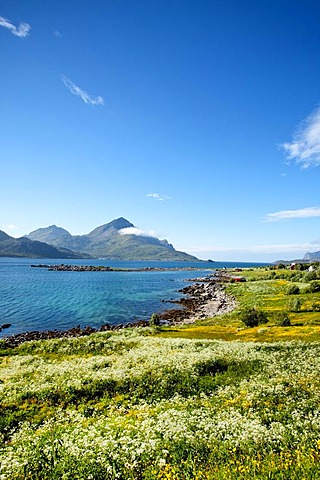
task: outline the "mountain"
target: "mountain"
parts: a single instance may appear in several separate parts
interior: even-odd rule
[[[68,249],[62,248],[57,248],[44,242],[31,240],[27,237],[15,238],[11,237],[4,232],[0,230],[0,257],[19,257],[42,258],[62,258],[66,259],[71,258],[85,258],[82,254],[75,253]]]
[[[0,230],[0,242],[3,241],[8,240],[13,237],[10,237],[9,235],[4,232]]]
[[[316,251],[318,252],[307,252],[304,257],[303,260],[306,261],[320,261],[320,251]]]
[[[93,257],[100,258],[122,260],[143,260],[178,261],[197,261],[197,258],[184,252],[176,251],[172,245],[165,240],[161,240],[144,234],[130,222],[124,218],[121,217],[108,223],[95,228],[90,233],[83,235],[72,236],[68,231],[54,225],[46,228],[41,228],[30,233],[27,237],[32,240],[40,240],[50,244],[58,248],[67,248],[73,251],[83,252]]]
[[[36,232],[31,232],[28,236],[29,239],[44,242],[50,244],[54,244],[55,239],[65,239],[66,242],[69,238],[72,238],[71,234],[66,230],[60,227],[58,227],[54,225],[53,225],[46,228],[40,228],[35,231]]]

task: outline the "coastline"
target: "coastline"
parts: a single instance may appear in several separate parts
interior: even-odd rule
[[[61,264],[31,264],[31,268],[42,268],[51,271],[74,272],[154,272],[173,271],[182,270],[189,271],[198,270],[198,267],[153,267],[127,268],[118,268],[107,266],[83,265]]]
[[[184,324],[193,323],[197,320],[208,318],[230,312],[236,308],[236,302],[234,298],[226,294],[225,289],[223,284],[231,278],[224,273],[216,272],[215,274],[189,280],[195,283],[178,291],[188,296],[172,301],[168,301],[182,306],[184,308],[176,309],[169,309],[159,314],[161,320],[167,321],[171,324]]]
[[[223,284],[231,278],[227,275],[219,271],[204,277],[194,278],[187,281],[195,282],[179,290],[182,294],[187,295],[175,300],[164,300],[164,302],[179,305],[180,308],[170,308],[158,314],[161,323],[166,325],[189,324],[201,319],[208,318],[225,313],[230,312],[236,307],[236,303],[235,299],[225,293],[225,289]],[[27,341],[57,338],[68,338],[86,336],[100,332],[120,330],[126,328],[148,327],[150,324],[148,320],[140,320],[126,324],[111,325],[107,323],[97,328],[89,326],[81,328],[80,325],[67,330],[30,331],[6,336],[0,339],[4,344],[4,348],[14,348]],[[5,324],[2,328],[9,328],[10,324]]]

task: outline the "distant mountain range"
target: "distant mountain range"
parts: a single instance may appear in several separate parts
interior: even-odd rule
[[[320,251],[316,251],[318,252],[307,252],[303,258],[304,261],[320,261]]]
[[[123,260],[147,260],[170,261],[197,261],[197,258],[186,253],[175,250],[174,247],[165,240],[160,240],[154,237],[145,235],[129,221],[121,217],[96,228],[88,234],[73,236],[66,230],[60,227],[54,225],[44,228],[39,228],[25,237],[30,241],[34,241],[41,242],[56,248],[60,251],[62,249],[74,252],[80,252],[87,256],[97,258]]]
[[[63,258],[67,259],[76,258],[82,258],[85,256],[81,253],[76,253],[68,249],[62,248],[58,248],[43,242],[30,240],[28,237],[22,237],[17,239],[10,236],[0,230],[0,257],[19,257],[42,258]]]
[[[297,258],[289,260],[278,260],[274,262],[275,264],[284,263],[284,264],[297,263],[301,262],[303,263],[307,263],[320,261],[320,251],[315,251],[317,252],[307,252],[304,256],[303,258]]]

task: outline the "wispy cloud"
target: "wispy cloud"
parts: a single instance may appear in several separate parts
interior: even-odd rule
[[[58,37],[58,38],[62,37],[62,35],[60,31],[56,30],[54,32],[54,36]]]
[[[306,168],[320,165],[320,107],[314,111],[302,122],[293,138],[292,142],[285,143],[281,145],[287,154],[287,158],[294,161],[303,168]]]
[[[172,198],[166,195],[162,195],[157,193],[150,193],[145,196],[147,197],[153,198],[160,201],[168,200]]]
[[[133,235],[147,237],[156,237],[156,235],[154,231],[149,231],[147,232],[140,229],[136,227],[129,227],[127,228],[126,228],[119,230],[120,235]]]
[[[241,247],[229,247],[219,246],[197,247],[185,248],[181,247],[180,249],[193,253],[201,252],[204,253],[242,253],[271,254],[297,253],[298,252],[302,254],[306,253],[308,251],[314,251],[320,249],[320,242],[315,243],[287,244],[268,244],[256,245]]]
[[[91,97],[87,92],[83,90],[72,82],[70,79],[63,75],[61,75],[61,79],[66,87],[68,88],[71,93],[79,97],[83,100],[84,103],[92,105],[104,105],[104,101],[102,97],[100,96],[99,96],[95,98]]]
[[[13,35],[22,38],[24,38],[28,36],[31,29],[31,26],[27,23],[20,23],[18,27],[17,27],[13,24],[7,19],[3,17],[0,17],[0,26],[1,26],[8,29]]]
[[[320,208],[318,207],[307,207],[309,208],[305,208],[294,210],[285,210],[273,213],[270,213],[266,215],[266,221],[271,222],[297,218],[303,218],[320,217]]]
[[[16,230],[17,230],[20,228],[13,224],[2,224],[2,228],[5,228],[3,229],[11,231]]]

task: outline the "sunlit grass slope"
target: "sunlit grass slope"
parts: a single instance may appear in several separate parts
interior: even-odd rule
[[[320,341],[320,292],[308,292],[309,285],[307,272],[299,273],[285,269],[275,271],[268,268],[256,268],[254,269],[244,269],[240,272],[227,271],[231,275],[240,275],[246,278],[247,282],[231,283],[225,284],[226,292],[237,300],[237,307],[233,312],[210,319],[198,321],[191,325],[175,326],[162,329],[159,335],[169,337],[221,339],[226,340],[257,341],[297,340],[310,341]],[[246,328],[240,318],[241,312],[248,307],[254,307],[264,311],[268,317],[269,323],[252,328]],[[291,327],[282,327],[278,325],[278,314],[287,312],[291,323]],[[299,289],[299,294],[293,295],[288,295],[288,289],[295,284]],[[291,306],[292,299],[300,301],[301,305],[297,312]]]
[[[25,343],[13,351],[2,350],[0,370],[1,423],[0,479],[6,479],[105,479],[253,479],[318,479],[320,451],[320,376],[320,343],[288,342],[264,343],[156,338],[149,329],[123,331],[119,333],[102,333],[83,338],[51,340]]]

